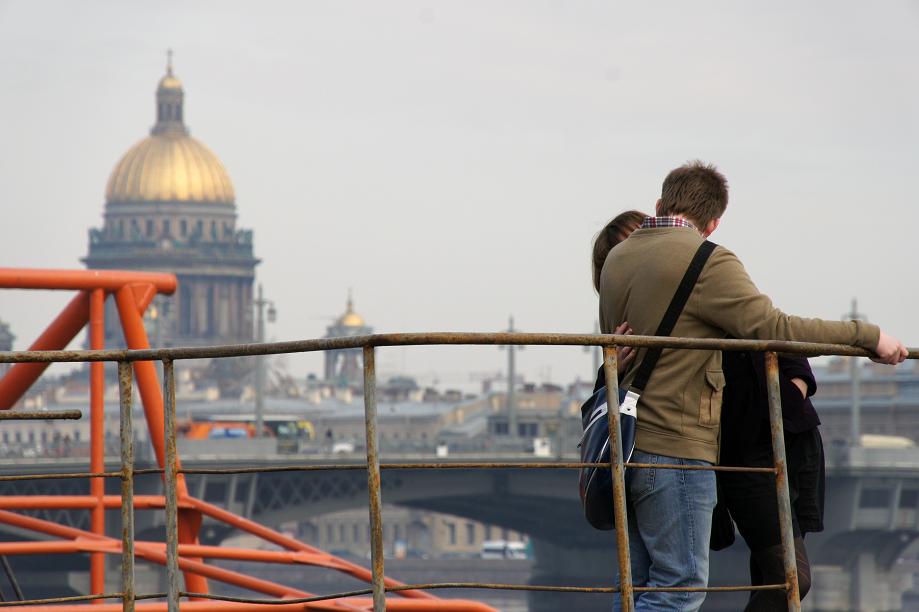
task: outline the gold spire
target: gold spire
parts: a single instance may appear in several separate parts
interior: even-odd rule
[[[173,52],[170,47],[167,51],[167,59],[166,74],[159,82],[158,89],[158,93],[167,90],[182,92],[182,84],[180,80],[174,76],[173,65]]]

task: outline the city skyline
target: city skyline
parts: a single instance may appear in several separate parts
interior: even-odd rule
[[[909,281],[911,233],[917,219],[910,179],[919,160],[919,79],[911,65],[919,46],[919,10],[907,1],[878,8],[849,4],[725,6],[689,30],[684,24],[697,10],[674,4],[667,8],[471,3],[452,6],[413,1],[387,5],[276,4],[267,10],[243,4],[204,3],[130,7],[104,2],[75,7],[60,2],[49,20],[46,6],[0,2],[0,73],[8,87],[0,111],[8,120],[0,153],[5,218],[0,237],[7,248],[4,266],[80,267],[89,229],[101,223],[106,179],[120,156],[153,125],[151,96],[171,46],[177,75],[185,82],[187,124],[224,162],[235,186],[240,225],[254,229],[259,281],[278,308],[278,322],[268,329],[268,339],[321,337],[330,320],[343,313],[348,289],[353,286],[356,310],[378,331],[499,331],[512,313],[523,331],[590,332],[596,317],[596,298],[590,286],[589,241],[606,220],[627,207],[650,211],[668,169],[697,157],[719,164],[731,184],[731,205],[714,240],[737,252],[759,286],[787,313],[839,319],[855,296],[870,319],[911,345],[919,344],[919,325],[908,314],[919,293]],[[456,384],[469,380],[467,373],[504,370],[506,355],[491,347],[381,349],[380,366]],[[15,348],[25,348],[69,297],[5,291],[0,297],[0,316],[17,336]],[[536,382],[592,378],[591,358],[580,349],[531,348],[519,356],[518,369]],[[287,357],[292,375],[322,371],[321,356]]]

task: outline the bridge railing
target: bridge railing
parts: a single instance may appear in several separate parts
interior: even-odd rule
[[[16,604],[45,604],[118,598],[123,610],[130,611],[138,599],[165,598],[168,611],[178,611],[181,598],[266,605],[266,609],[290,609],[292,605],[317,604],[371,595],[373,611],[403,609],[398,600],[386,600],[385,593],[398,593],[417,599],[411,609],[491,610],[474,602],[452,602],[449,608],[443,600],[416,601],[428,597],[422,590],[465,588],[598,593],[621,593],[623,611],[634,610],[634,593],[651,591],[700,591],[785,590],[789,610],[801,610],[794,548],[776,354],[871,356],[866,350],[840,345],[771,341],[703,339],[642,336],[514,333],[406,333],[225,346],[129,350],[0,352],[0,363],[117,362],[120,393],[121,471],[0,476],[0,480],[21,480],[41,478],[121,478],[122,492],[117,504],[122,513],[122,591],[117,593],[95,593],[87,596],[21,601]],[[610,406],[611,463],[607,464],[543,462],[381,463],[377,444],[376,347],[413,345],[534,345],[602,347],[609,398],[618,398],[617,347],[765,352],[770,423],[775,464],[772,468],[751,468],[624,463],[619,436],[619,410]],[[576,469],[593,466],[610,467],[612,475],[620,586],[580,587],[496,584],[461,582],[404,585],[384,578],[381,471],[405,469]],[[334,349],[362,349],[367,463],[201,469],[182,468],[176,450],[176,408],[175,361],[190,359],[217,358],[322,351]],[[290,597],[297,590],[271,590],[278,585],[258,580],[233,580],[237,584],[279,597],[275,599],[236,598],[182,590],[178,572],[224,579],[227,572],[200,562],[201,557],[233,558],[213,547],[191,545],[179,535],[188,528],[179,517],[184,510],[215,518],[286,547],[291,543],[272,531],[189,496],[184,488],[183,474],[244,473],[359,469],[367,471],[371,533],[372,588],[320,596]],[[755,586],[657,588],[632,585],[623,475],[625,467],[668,469],[765,472],[775,475],[786,582],[778,584]],[[134,470],[133,425],[133,366],[162,361],[163,375],[165,457],[161,468]],[[134,476],[149,473],[163,473],[165,482],[166,545],[164,553],[147,543],[136,546],[134,535]],[[148,560],[166,563],[168,584],[166,593],[136,594],[134,583],[134,559],[137,554]],[[68,538],[78,531],[41,523],[38,519],[0,510],[2,521]],[[86,552],[85,548],[45,546],[51,552]],[[101,538],[89,550],[115,553]],[[919,351],[911,351],[909,358],[919,358]]]

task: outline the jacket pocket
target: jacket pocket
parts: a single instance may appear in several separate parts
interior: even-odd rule
[[[707,370],[705,373],[705,384],[703,387],[700,404],[699,419],[699,425],[704,427],[713,428],[718,426],[720,422],[721,410],[723,395],[723,391],[725,384],[725,377],[723,372],[719,370]]]

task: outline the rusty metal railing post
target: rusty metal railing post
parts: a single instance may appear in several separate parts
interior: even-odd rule
[[[121,478],[122,557],[122,612],[134,612],[135,606],[134,543],[134,456],[133,423],[133,381],[131,364],[125,361],[118,361],[118,368],[120,403]]]
[[[165,464],[164,476],[166,527],[166,540],[167,606],[168,612],[179,612],[180,592],[178,554],[177,466],[176,437],[176,392],[174,362],[170,360],[163,360],[164,382],[164,418]]]
[[[365,423],[370,521],[371,531],[371,543],[373,612],[385,612],[385,586],[382,515],[380,463],[377,445],[377,416],[376,393],[375,352],[374,346],[363,346]]]
[[[631,572],[625,490],[622,442],[620,434],[619,393],[618,377],[617,346],[603,346],[604,368],[607,390],[607,402],[610,448],[610,464],[612,479],[612,494],[618,558],[621,606],[622,612],[634,612],[634,595]]]
[[[800,612],[801,607],[792,522],[786,453],[784,438],[778,360],[777,353],[769,351],[765,354],[771,435],[776,474],[776,485],[778,509],[786,586],[787,609],[791,612]]]

